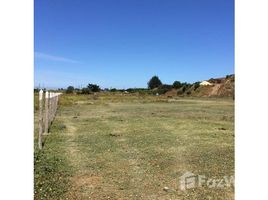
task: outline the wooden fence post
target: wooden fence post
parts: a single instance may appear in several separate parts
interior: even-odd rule
[[[49,119],[49,110],[48,106],[49,102],[49,93],[50,92],[46,91],[45,96],[45,133],[48,133]]]
[[[39,149],[42,149],[42,142],[43,126],[43,113],[42,111],[43,107],[42,103],[43,99],[43,90],[40,90],[39,93],[39,134],[38,143]]]
[[[55,93],[53,93],[52,98],[52,122],[54,120],[55,114]]]
[[[52,116],[51,118],[52,114],[51,116],[52,110],[52,92],[49,92],[49,125],[50,127],[52,120]]]
[[[54,94],[54,116],[53,114],[54,118],[52,119],[55,119],[56,109],[56,94]]]
[[[56,98],[56,112],[58,108],[59,95],[59,93],[57,93]]]

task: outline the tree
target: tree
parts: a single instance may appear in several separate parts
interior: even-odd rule
[[[91,91],[94,92],[99,92],[100,91],[100,87],[98,85],[94,84],[88,84],[87,88]]]
[[[73,86],[69,86],[66,90],[66,93],[69,94],[73,93],[74,91],[74,87]]]
[[[159,80],[158,76],[154,76],[149,80],[148,84],[148,88],[151,89],[157,88],[162,85],[162,83],[160,79]]]
[[[178,89],[181,87],[182,87],[182,83],[179,81],[174,81],[173,86],[172,84],[173,88]]]

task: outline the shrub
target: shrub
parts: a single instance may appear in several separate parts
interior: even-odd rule
[[[148,93],[149,90],[146,88],[128,88],[126,91],[130,93],[137,93],[135,92],[142,93]]]
[[[92,92],[88,89],[90,88],[82,88],[81,93],[82,94],[90,94]]]
[[[74,87],[73,86],[69,86],[66,90],[66,93],[69,94],[73,93],[74,91]]]
[[[158,93],[160,95],[164,94],[168,91],[170,90],[166,88],[161,88],[156,90],[155,89],[154,94]]]
[[[130,93],[134,93],[135,92],[135,88],[128,88],[126,91]]]
[[[94,84],[88,84],[88,86],[87,86],[90,91],[95,92],[99,92],[100,91],[100,87],[98,85]]]
[[[183,91],[181,87],[177,92],[177,95],[183,95],[184,92]]]
[[[218,79],[212,78],[207,81],[211,83],[217,84],[221,83],[221,79]]]
[[[231,78],[233,77],[232,73],[231,75],[226,75],[226,79]]]
[[[172,89],[172,85],[164,84],[161,85],[157,88],[162,89],[171,90]]]
[[[183,93],[186,91],[187,87],[186,84],[185,87],[184,85],[182,89]]]
[[[179,81],[174,81],[174,82],[172,86],[173,88],[178,89],[181,87],[182,87],[182,83]]]
[[[200,82],[195,82],[194,85],[194,90],[195,90],[200,86]]]
[[[146,93],[155,95],[157,94],[161,95],[166,93],[167,92],[172,89],[172,85],[164,84],[162,85],[160,85],[157,89],[149,91],[146,91]]]

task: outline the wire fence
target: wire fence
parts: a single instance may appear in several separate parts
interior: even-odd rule
[[[49,134],[49,129],[56,115],[56,112],[58,107],[58,103],[59,97],[62,93],[58,93],[46,91],[45,93],[45,97],[44,99],[44,94],[43,90],[40,90],[39,93],[39,120],[38,124],[39,124],[38,144],[39,149],[42,149],[43,145],[43,135],[45,134]],[[45,100],[45,106],[43,106],[44,100]]]

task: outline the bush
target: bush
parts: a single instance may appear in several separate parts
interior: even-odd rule
[[[164,84],[161,85],[157,88],[161,89],[165,89],[170,90],[172,89],[172,85]]]
[[[100,87],[98,85],[94,84],[88,84],[87,88],[91,91],[94,92],[100,92]]]
[[[148,89],[146,88],[128,88],[126,91],[130,93],[137,93],[135,92],[142,93],[147,93],[148,91]]]
[[[194,90],[195,90],[200,86],[200,82],[195,82],[194,85]]]
[[[170,90],[166,88],[161,88],[156,90],[155,89],[154,94],[158,93],[160,95],[164,94],[168,91]]]
[[[191,87],[191,84],[186,82],[180,84],[183,84],[181,85],[187,88]]]
[[[148,84],[148,88],[151,89],[157,88],[162,85],[162,83],[160,79],[159,80],[158,76],[154,76],[149,80]]]
[[[160,95],[164,94],[170,90],[171,88],[172,90],[172,86],[171,85],[167,85],[165,84],[160,86],[158,86],[160,87],[154,90],[152,90],[152,94],[156,95],[158,93]]]
[[[126,91],[130,93],[134,93],[136,89],[134,88],[128,88]]]
[[[208,80],[208,82],[216,84],[220,84],[221,83],[221,79],[216,79],[212,78]]]
[[[184,92],[183,92],[181,88],[179,91],[178,89],[177,95],[183,95]]]
[[[185,92],[188,86],[186,84],[184,87],[183,85],[182,91]]]
[[[183,95],[185,92],[188,86],[186,85],[182,86],[178,91],[177,94],[179,95]]]
[[[174,82],[172,86],[173,88],[178,89],[182,87],[182,83],[179,81],[174,81]]]
[[[228,75],[226,75],[226,79],[234,77],[234,75],[232,74]]]
[[[74,91],[74,87],[73,86],[69,86],[66,90],[66,93],[69,94],[73,93]]]
[[[90,94],[92,92],[88,89],[90,88],[82,88],[81,93],[82,94]]]

